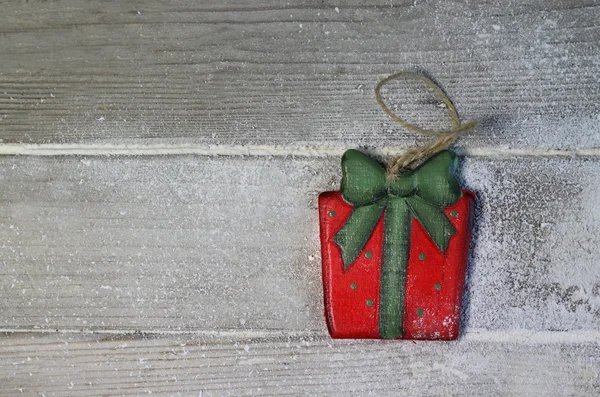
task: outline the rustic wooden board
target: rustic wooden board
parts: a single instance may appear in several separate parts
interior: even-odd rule
[[[244,338],[201,338],[183,335],[164,337],[125,336],[114,338],[109,336],[17,335],[0,338],[0,393],[4,396],[122,396],[151,394],[155,396],[300,396],[491,396],[591,396],[600,393],[600,346],[597,341],[532,343],[499,341],[425,342],[349,342],[307,338],[252,340]]]
[[[337,189],[340,176],[339,159],[300,159],[277,157],[231,157],[161,156],[155,157],[0,157],[0,308],[0,327],[31,329],[202,330],[245,329],[326,332],[324,327],[318,235],[317,194],[322,191]],[[600,314],[600,212],[597,204],[600,162],[584,159],[509,158],[492,160],[468,159],[463,162],[463,186],[477,192],[477,209],[464,319],[467,330],[597,330]]]
[[[89,2],[76,0],[0,2],[0,153],[178,153],[215,154],[241,154],[246,150],[263,156],[0,157],[0,333],[0,395],[77,396],[115,395],[214,396],[223,395],[592,396],[600,393],[600,206],[599,134],[600,2],[594,0],[513,2],[503,1],[355,1],[342,4],[318,1]],[[456,343],[416,343],[332,340],[327,337],[323,317],[317,214],[317,193],[337,189],[340,176],[338,152],[348,147],[401,148],[425,141],[398,128],[374,102],[373,86],[381,77],[405,69],[426,71],[446,88],[464,119],[479,119],[483,126],[461,142],[473,156],[462,163],[463,184],[477,193],[477,210],[463,318],[465,332]],[[392,84],[383,96],[411,121],[434,127],[444,125],[444,108],[413,84]],[[561,151],[594,155],[588,158],[543,158]],[[527,157],[506,157],[510,151]],[[303,153],[303,159],[285,153]]]
[[[562,1],[508,2],[468,0],[464,2],[358,1],[341,4],[318,1],[223,1],[132,2],[38,1],[2,3],[0,26],[0,138],[4,142],[187,142],[221,144],[256,144],[409,146],[415,138],[399,129],[377,106],[372,90],[377,80],[402,69],[427,71],[447,89],[465,119],[480,119],[484,128],[464,141],[470,146],[567,148],[598,147],[600,139],[597,129],[600,98],[598,87],[600,39],[600,4],[596,1]],[[390,98],[410,120],[439,127],[443,112],[430,100],[411,90]]]

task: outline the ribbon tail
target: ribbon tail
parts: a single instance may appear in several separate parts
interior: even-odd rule
[[[344,272],[357,259],[371,235],[383,211],[386,202],[382,201],[373,204],[359,207],[355,207],[343,226],[336,234],[333,239],[340,249],[342,254]]]
[[[380,293],[379,300],[379,331],[381,338],[392,339],[402,336],[403,332],[402,326],[405,302],[406,277],[410,247],[411,225],[410,209],[405,199],[391,199],[386,207],[384,218],[385,233],[384,235]]]
[[[456,230],[442,209],[432,205],[418,197],[414,196],[406,199],[414,216],[422,225],[424,229],[440,251],[445,252],[448,247],[450,238],[456,233]]]

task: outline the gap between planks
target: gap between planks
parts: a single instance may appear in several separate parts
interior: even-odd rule
[[[2,144],[0,148],[0,156],[24,155],[29,156],[60,156],[71,155],[104,156],[122,155],[133,156],[184,155],[213,156],[267,156],[284,157],[288,156],[309,157],[323,157],[340,156],[349,148],[318,146],[312,147],[306,146],[237,145],[168,144]],[[572,149],[555,149],[549,148],[527,149],[483,147],[479,148],[457,148],[456,152],[460,155],[497,158],[521,156],[550,157],[595,157],[600,156],[600,148]],[[382,148],[361,147],[373,155],[390,156],[396,155],[407,149],[398,147]]]
[[[130,329],[79,329],[75,328],[51,329],[0,328],[0,334],[68,334],[91,335],[112,335],[116,336],[133,335],[142,337],[147,336],[166,336],[179,335],[193,337],[233,338],[238,339],[279,339],[284,338],[322,340],[335,340],[318,331],[254,330],[182,330]],[[560,343],[600,343],[600,331],[579,330],[571,331],[503,331],[472,330],[459,337],[458,341],[496,342],[533,343],[543,343],[547,344]]]

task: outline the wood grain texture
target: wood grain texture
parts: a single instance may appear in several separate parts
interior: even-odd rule
[[[303,338],[255,340],[236,338],[196,338],[184,335],[175,337],[119,337],[48,335],[16,335],[0,338],[0,393],[4,396],[123,396],[138,395],[169,396],[349,396],[552,396],[591,396],[600,393],[600,348],[597,342],[535,344],[531,343],[466,341],[446,343],[382,342],[350,342]]]
[[[260,329],[326,332],[323,314],[317,202],[318,192],[338,189],[340,174],[339,159],[318,159],[169,156],[161,157],[0,157],[0,228],[0,324],[5,328],[176,330]],[[600,163],[585,159],[514,158],[501,160],[469,159],[463,161],[461,185],[477,192],[477,206],[463,322],[466,329],[507,330],[597,330],[600,317],[600,213],[597,204]]]
[[[483,127],[464,141],[468,146],[568,148],[597,147],[600,143],[597,127],[600,110],[600,91],[598,87],[600,39],[600,3],[591,0],[514,2],[504,1],[355,1],[342,4],[318,1],[227,1],[123,2],[60,0],[53,1],[3,2],[0,23],[0,134],[3,143],[78,142],[187,142],[225,144],[255,144],[408,146],[424,139],[405,133],[383,114],[374,100],[373,87],[380,78],[400,70],[425,70],[446,88],[465,119],[479,119]],[[386,96],[409,120],[435,127],[443,124],[444,116],[437,102],[412,90],[397,92],[393,86]]]
[[[404,147],[425,141],[401,130],[377,107],[372,89],[378,80],[401,69],[426,71],[447,90],[464,119],[478,119],[483,126],[461,142],[481,155],[516,147],[532,157],[465,159],[462,171],[463,185],[478,194],[463,319],[465,334],[455,343],[410,343],[330,340],[326,335],[323,312],[317,217],[317,193],[339,188],[338,158],[164,156],[126,157],[0,157],[0,330],[21,330],[0,334],[0,396],[58,396],[137,395],[182,396],[304,395],[343,396],[591,396],[600,394],[600,207],[600,164],[596,158],[536,158],[546,148],[598,154],[600,109],[600,2],[594,0],[560,1],[349,1],[342,4],[325,1],[96,1],[64,0],[0,1],[0,144],[46,143],[79,144],[90,154],[102,144],[180,145],[252,145],[304,147]],[[443,108],[416,85],[392,84],[383,96],[410,121],[436,128],[445,124]]]

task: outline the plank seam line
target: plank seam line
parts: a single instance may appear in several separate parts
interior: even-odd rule
[[[67,156],[71,155],[104,156],[124,155],[129,156],[191,155],[206,156],[252,156],[285,157],[289,156],[308,157],[340,157],[349,147],[253,145],[221,145],[187,144],[0,144],[0,155],[5,156],[23,155],[28,156]],[[531,149],[480,147],[478,148],[457,148],[456,152],[460,155],[479,157],[494,157],[499,158],[521,156],[557,157],[593,157],[600,156],[600,148],[571,149],[537,148]],[[374,155],[387,156],[394,156],[407,149],[398,147],[382,148],[376,148],[362,147],[365,151]]]
[[[305,338],[313,340],[334,340],[322,332],[316,331],[256,330],[195,330],[125,329],[81,329],[73,328],[51,329],[11,328],[0,328],[0,333],[11,334],[64,334],[97,335],[177,336],[231,338],[255,339],[260,338]],[[600,331],[590,330],[562,331],[497,331],[474,330],[466,332],[458,341],[485,342],[543,343],[600,343]]]

